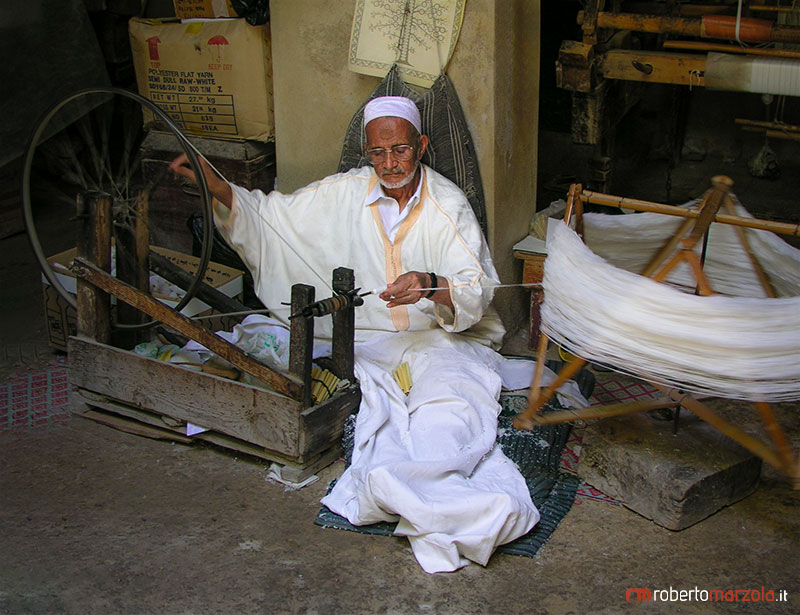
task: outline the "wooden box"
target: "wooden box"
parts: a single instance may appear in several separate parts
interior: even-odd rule
[[[192,214],[201,211],[199,192],[195,185],[165,169],[170,162],[183,151],[172,134],[153,130],[149,132],[140,149],[143,178],[145,182],[156,182],[149,201],[153,232],[153,242],[159,245],[170,245],[174,249],[186,253],[193,253],[192,238],[186,226]],[[275,144],[255,141],[234,141],[208,138],[190,137],[192,144],[231,182],[249,189],[259,188],[266,192],[273,190],[275,180]]]
[[[44,308],[50,348],[67,352],[68,337],[76,334],[76,316],[75,311],[48,282],[42,273]],[[234,269],[210,261],[206,274],[206,282],[229,297],[241,299],[243,292],[243,271]],[[76,254],[76,248],[48,257],[48,261],[56,276],[66,291],[75,294],[76,284],[75,276],[69,271],[69,267]],[[152,246],[153,251],[164,256],[183,269],[190,272],[196,271],[199,262],[198,258],[163,248]],[[196,298],[181,310],[183,314],[190,316],[202,315],[207,316],[214,312],[210,306]],[[199,322],[207,328],[214,329],[218,323],[211,319],[205,319]],[[171,306],[175,306],[178,300],[161,297],[160,300]]]
[[[136,434],[188,443],[194,440],[206,441],[237,451],[274,461],[282,465],[281,477],[297,483],[336,460],[340,454],[339,444],[345,419],[359,406],[360,390],[352,384],[320,404],[305,409],[302,403],[263,389],[206,373],[193,371],[84,338],[73,337],[69,339],[70,384],[74,387],[69,401],[73,412]],[[208,430],[193,436],[186,436],[188,423]]]

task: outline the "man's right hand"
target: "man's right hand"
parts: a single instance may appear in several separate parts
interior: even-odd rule
[[[202,157],[198,156],[199,161],[203,171],[209,192],[221,203],[230,209],[232,205],[233,195],[230,185],[212,169]],[[173,172],[186,178],[196,184],[197,180],[195,174],[190,167],[187,154],[182,153],[170,163],[169,167]]]

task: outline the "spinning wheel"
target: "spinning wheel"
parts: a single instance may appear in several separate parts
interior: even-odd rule
[[[315,306],[314,287],[296,283],[292,288],[292,312],[302,314],[291,322],[288,372],[275,370],[180,312],[195,294],[220,315],[242,315],[248,308],[202,281],[212,248],[212,221],[208,191],[195,149],[162,110],[134,93],[110,88],[95,88],[74,93],[49,109],[34,132],[26,156],[22,181],[25,220],[32,247],[48,281],[77,313],[77,334],[69,339],[71,400],[72,412],[133,433],[189,443],[195,438],[285,464],[282,477],[298,482],[335,459],[343,421],[359,406],[360,392],[353,375],[354,301],[334,306],[330,368],[342,382],[324,402],[314,398],[312,372]],[[165,329],[199,343],[234,368],[252,378],[253,383],[233,381],[212,370],[142,356],[131,350],[139,340],[138,330],[162,322]],[[142,160],[145,114],[150,114],[176,138],[179,152],[183,150],[200,184],[199,199],[195,195],[163,197],[164,192],[180,195],[183,182],[162,161]],[[192,207],[202,215],[204,225],[198,269],[190,276],[158,255],[160,247],[185,252],[186,239],[194,246],[195,234],[187,222],[194,217]],[[151,270],[187,291],[174,308],[164,304],[162,293],[151,290]],[[67,291],[54,268],[52,255],[74,247],[75,257],[60,258],[66,272],[75,277],[76,297]],[[354,296],[354,273],[341,267],[333,272],[332,286],[338,295]],[[112,323],[111,299],[116,299],[116,323]],[[190,425],[206,431],[190,433]]]
[[[145,114],[149,114],[174,137],[182,151],[186,153],[199,184],[199,197],[186,195],[191,207],[202,213],[203,233],[198,265],[182,295],[163,281],[157,295],[172,294],[177,302],[173,310],[180,311],[192,300],[202,282],[211,255],[213,226],[209,196],[195,150],[170,117],[149,100],[129,91],[110,87],[96,87],[75,92],[51,107],[43,116],[30,140],[25,158],[22,179],[23,212],[30,243],[46,278],[68,305],[76,309],[76,297],[63,284],[48,257],[78,245],[79,226],[96,223],[90,219],[105,207],[109,209],[111,221],[111,254],[98,256],[100,261],[108,260],[112,271],[119,277],[148,293],[155,278],[149,272],[150,246],[172,248],[176,238],[164,232],[162,222],[148,207],[150,195],[161,185],[174,179],[167,166],[148,178],[142,173],[141,144],[145,134]],[[144,322],[141,314],[131,312],[127,306],[121,306],[114,328],[139,329],[153,325],[154,321]],[[43,247],[39,230],[47,229],[48,244]],[[190,230],[185,226],[186,237],[190,237]]]

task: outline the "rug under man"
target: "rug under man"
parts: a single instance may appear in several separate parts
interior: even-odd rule
[[[497,442],[507,457],[517,465],[527,484],[532,500],[540,513],[540,521],[529,533],[512,542],[499,546],[497,552],[533,557],[542,545],[547,541],[573,505],[580,480],[574,473],[564,470],[561,466],[561,458],[571,430],[571,424],[567,423],[537,427],[530,431],[514,429],[512,419],[527,407],[527,396],[519,394],[502,394],[500,398],[501,410],[498,420],[498,433]],[[397,524],[393,522],[384,522],[363,526],[355,526],[323,505],[314,521],[319,526],[375,535],[392,535]],[[355,414],[346,421],[342,443],[345,456],[345,464],[349,465],[353,448],[355,425]],[[591,396],[594,385],[594,376],[584,369],[575,380],[586,399]],[[549,403],[544,412],[563,409],[556,399]],[[559,366],[548,362],[548,367],[557,370]],[[328,493],[334,487],[334,480],[329,486]]]

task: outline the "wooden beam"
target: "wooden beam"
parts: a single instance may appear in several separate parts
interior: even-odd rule
[[[276,389],[280,393],[298,401],[303,399],[303,384],[293,376],[279,374],[244,353],[241,349],[217,336],[157,300],[114,278],[83,259],[75,258],[72,270],[78,277],[113,295],[190,338],[198,342],[227,361]]]
[[[736,226],[735,230],[740,243],[745,252],[752,267],[765,293],[766,297],[771,298],[777,298],[778,294],[769,276],[756,255],[753,251],[747,234],[744,228]],[[734,203],[728,193],[723,203],[724,210],[728,213],[735,215]]]
[[[179,442],[185,444],[191,444],[191,439],[169,430],[142,423],[129,419],[91,409],[87,409],[77,415],[111,427],[121,431],[135,435],[156,439],[166,440]]]
[[[734,120],[736,125],[740,125],[744,127],[749,127],[772,130],[789,133],[800,133],[800,126],[796,125],[780,123],[781,122],[764,121],[752,120],[741,118],[737,118]]]
[[[585,190],[580,193],[580,198],[583,202],[639,211],[646,211],[688,218],[695,218],[700,214],[697,210],[635,199],[615,196]],[[793,236],[800,237],[800,225],[758,219],[719,213],[713,218],[716,222],[768,231]]]
[[[800,133],[788,131],[766,129],[761,127],[747,126],[743,126],[743,130],[751,132],[759,132],[767,136],[765,137],[786,140],[800,141]]]
[[[598,27],[642,32],[680,34],[686,36],[701,37],[701,19],[691,19],[678,17],[625,13],[615,13],[599,12],[596,17]],[[577,15],[577,24],[582,25],[584,21],[584,11],[580,10]]]
[[[210,305],[213,309],[225,314],[232,314],[231,318],[238,323],[244,318],[243,312],[249,311],[248,307],[234,298],[228,296],[205,282],[201,282],[196,290],[195,297]],[[184,290],[188,289],[194,279],[193,275],[177,265],[161,254],[150,250],[150,266],[152,270],[180,288]]]
[[[599,57],[597,64],[598,73],[605,78],[648,83],[654,83],[673,84],[691,86],[703,86],[706,63],[706,57],[695,54],[679,54],[667,52],[627,50],[616,49],[607,51]]]
[[[659,34],[668,34],[702,38],[727,39],[732,40],[736,39],[736,26],[737,20],[735,16],[715,15],[706,15],[700,18],[691,18],[624,13],[599,12],[596,22],[598,28],[626,30]],[[768,20],[749,18],[740,19],[739,40],[752,43],[777,42],[795,43],[800,42],[800,26],[780,25]],[[585,11],[579,11],[577,17],[578,24],[583,24]]]
[[[676,406],[675,400],[667,398],[654,399],[595,406],[579,409],[570,409],[535,415],[532,420],[535,425],[544,425],[583,420],[589,420],[598,419]]]
[[[77,215],[79,222],[79,229],[77,243],[77,255],[96,263],[100,271],[111,271],[111,197],[107,194],[95,192],[85,192],[77,195]],[[96,340],[102,343],[109,343],[111,334],[111,315],[110,297],[107,292],[90,284],[86,280],[78,279],[76,283],[77,320],[76,327],[79,335]]]
[[[681,49],[699,51],[711,51],[725,53],[752,55],[787,58],[800,59],[800,51],[788,49],[760,48],[756,47],[744,47],[737,45],[733,45],[718,43],[712,43],[696,41],[665,41],[662,48],[669,49]]]

